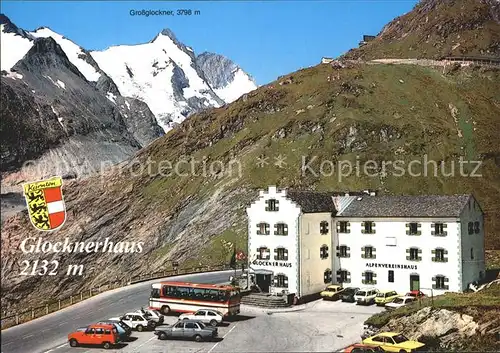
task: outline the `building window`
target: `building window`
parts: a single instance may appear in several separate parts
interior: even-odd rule
[[[409,235],[421,235],[421,229],[420,231],[421,224],[414,222],[410,223],[407,223],[406,226],[406,234]]]
[[[322,245],[320,248],[320,258],[323,259],[327,259],[328,257],[328,246],[326,245]]]
[[[350,272],[349,272],[346,270],[338,270],[337,273],[337,282],[340,283],[350,283]]]
[[[273,212],[279,211],[279,201],[275,199],[268,199],[270,200],[266,200],[266,206],[265,210],[268,211],[275,211]]]
[[[350,233],[350,223],[347,221],[340,221],[338,222],[337,223],[337,232],[340,233]]]
[[[377,283],[376,279],[376,273],[375,273],[371,271],[367,271],[362,274],[363,279],[362,282],[364,284],[372,284],[372,285]]]
[[[433,276],[432,280],[434,283],[432,286],[433,289],[437,289],[448,290],[449,288],[449,284],[448,286],[449,279],[442,275],[438,275],[434,277]]]
[[[474,260],[474,251],[472,247],[470,250],[470,254],[471,260]]]
[[[432,257],[432,261],[437,262],[448,262],[448,258],[444,255],[448,255],[448,251],[444,249],[440,248],[437,248],[431,251],[431,252],[434,256]]]
[[[288,261],[288,250],[284,248],[281,247],[279,248],[274,249],[274,259],[277,260],[284,261]]]
[[[362,254],[361,257],[367,259],[375,259],[376,257],[376,250],[374,247],[370,246],[364,246],[366,247],[362,247],[361,250]]]
[[[286,224],[282,223],[278,223],[274,225],[274,235],[288,235],[288,228]]]
[[[341,246],[337,246],[337,257],[345,258],[349,258],[350,256],[350,247],[343,245]]]
[[[268,223],[264,223],[262,222],[257,224],[257,235],[269,235],[270,233],[270,227]]]
[[[275,287],[284,288],[288,288],[288,278],[286,275],[282,274],[277,274],[274,279],[274,283]]]
[[[270,252],[269,248],[265,247],[259,247],[261,248],[257,248],[257,259],[262,260],[269,260],[270,258]]]
[[[422,251],[421,249],[415,248],[410,248],[406,250],[407,255],[406,259],[410,261],[421,261],[422,259],[421,255]]]
[[[394,272],[393,270],[389,270],[388,273],[388,282],[390,283],[394,283]]]
[[[474,223],[472,222],[468,222],[468,234],[470,235],[474,233]]]
[[[323,221],[321,222],[320,223],[320,234],[324,235],[329,233],[329,223],[327,221]]]
[[[324,283],[327,284],[327,283],[331,283],[333,278],[332,273],[333,272],[329,269],[326,269],[324,272]]]
[[[371,221],[364,221],[366,222],[362,222],[361,226],[362,228],[361,233],[364,234],[375,234],[375,223]]]
[[[480,233],[480,222],[476,221],[475,223],[474,221],[474,233],[476,234]]]
[[[447,235],[447,231],[444,230],[447,228],[447,224],[445,223],[435,223],[431,225],[434,229],[435,230],[431,231],[431,234],[437,236],[445,236]]]

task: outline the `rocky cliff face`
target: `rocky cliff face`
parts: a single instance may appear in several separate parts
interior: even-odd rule
[[[197,65],[203,73],[206,79],[217,95],[223,99],[227,104],[239,98],[243,93],[247,93],[257,88],[255,81],[238,66],[229,59],[219,54],[205,52],[196,57],[196,63]]]

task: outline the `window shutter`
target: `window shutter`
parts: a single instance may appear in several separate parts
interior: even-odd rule
[[[336,246],[336,250],[340,250],[340,247],[338,246]]]
[[[432,277],[432,281],[436,281],[436,277]]]
[[[366,258],[365,251],[365,247],[362,247],[361,249],[362,255],[361,253],[361,258]]]
[[[450,282],[449,281],[449,278],[446,278],[445,276],[444,281],[446,283]]]
[[[443,223],[443,228],[447,229],[445,228],[447,228],[447,223]]]
[[[362,226],[361,233],[364,234],[365,234],[365,222],[361,222],[361,228]]]
[[[372,277],[375,278],[377,277],[377,273],[373,272]]]
[[[278,280],[277,275],[276,278],[275,276],[273,280],[274,286],[276,286],[278,285]]]
[[[432,289],[437,289],[436,286],[436,284],[433,284],[432,287]]]
[[[340,231],[340,222],[336,222],[336,225],[337,233],[341,232]]]
[[[286,261],[288,261],[288,250],[285,250],[284,259]]]
[[[286,236],[288,233],[288,227],[286,223],[284,226],[284,232]]]
[[[432,222],[431,227],[433,230],[431,231],[431,235],[435,235],[436,234],[435,229],[435,223],[433,223]]]
[[[374,222],[370,223],[372,224],[372,230],[371,234],[375,234],[376,232],[376,223]]]
[[[288,286],[288,277],[284,277],[284,284],[287,288]]]

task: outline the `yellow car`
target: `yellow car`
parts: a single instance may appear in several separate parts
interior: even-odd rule
[[[375,302],[377,306],[383,306],[388,303],[392,302],[393,300],[399,296],[397,292],[395,291],[381,291],[376,295]]]
[[[325,289],[324,291],[320,292],[320,296],[325,300],[338,300],[343,290],[342,286],[338,285],[328,285]]]
[[[425,344],[417,341],[410,340],[406,337],[400,333],[388,332],[384,332],[365,339],[361,343],[372,346],[377,346],[382,348],[385,352],[406,353],[423,352]]]

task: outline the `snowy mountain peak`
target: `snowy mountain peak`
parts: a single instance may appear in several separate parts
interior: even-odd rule
[[[0,48],[0,54],[1,70],[9,71],[18,61],[22,59],[32,46],[34,38],[29,33],[18,27],[13,23],[12,23],[8,17],[3,14],[0,14],[0,29],[1,33]]]
[[[30,34],[35,37],[45,37],[43,38],[51,37],[58,43],[66,54],[68,58],[78,69],[85,77],[89,81],[98,81],[101,75],[99,68],[89,53],[69,39],[59,34],[47,27],[40,27]]]
[[[170,38],[175,42],[179,42],[177,38],[173,32],[173,31],[168,28],[165,28],[159,33],[164,36],[168,36]]]

